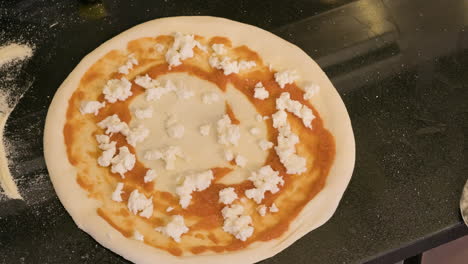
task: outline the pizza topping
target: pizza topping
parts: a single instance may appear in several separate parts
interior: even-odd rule
[[[119,100],[119,101],[123,101],[127,99],[128,97],[132,95],[131,88],[131,82],[130,82],[124,77],[120,78],[122,79],[114,79],[108,80],[106,84],[103,89],[104,98],[110,103],[114,103]]]
[[[222,55],[226,53],[226,48],[225,50],[224,44],[213,44],[212,47],[213,51],[218,55]]]
[[[238,165],[240,167],[245,167],[247,162],[247,159],[243,156],[239,154],[237,154],[235,159],[236,165]]]
[[[147,90],[146,91],[146,97],[145,97],[147,101],[152,101],[160,99],[163,95],[173,92],[177,90],[176,86],[169,80],[168,79],[163,87],[157,80],[153,79],[147,74],[144,76],[137,76],[135,79],[135,83]]]
[[[203,50],[205,49],[199,42],[194,39],[194,35],[185,35],[181,33],[177,32],[173,34],[174,40],[172,46],[168,50],[165,56],[166,62],[169,64],[169,68],[181,65],[183,60],[190,58],[194,56],[193,50],[195,46]]]
[[[186,208],[190,203],[192,197],[191,193],[195,191],[202,191],[209,187],[214,177],[212,170],[208,170],[198,173],[194,173],[187,175],[183,177],[182,184],[176,188],[176,193],[180,198],[179,202],[182,208]]]
[[[185,128],[182,124],[178,123],[178,122],[175,116],[171,115],[166,121],[166,132],[170,138],[171,137],[174,138],[179,139],[183,137],[185,132]]]
[[[269,93],[265,88],[261,82],[259,82],[255,85],[254,92],[254,98],[256,98],[262,100],[263,100],[269,97]]]
[[[97,116],[99,111],[99,109],[103,108],[105,106],[105,102],[93,101],[82,101],[80,105],[80,112],[83,114],[87,114],[92,113]]]
[[[295,71],[285,70],[286,71],[278,72],[277,72],[274,74],[275,80],[282,89],[284,88],[286,84],[290,84],[294,83],[294,81],[298,79],[298,76],[296,72]]]
[[[165,169],[168,170],[173,170],[175,167],[175,161],[177,157],[178,157],[182,158],[183,156],[182,149],[181,151],[180,147],[174,146],[169,146],[169,147],[159,150],[146,151],[144,155],[144,159],[149,160],[157,160],[162,159],[165,163]]]
[[[238,61],[229,59],[231,58],[226,57],[222,57],[222,58],[216,56],[212,56],[209,58],[209,62],[210,66],[216,69],[223,70],[225,76],[234,73],[238,74],[241,70],[244,70],[249,69],[256,66],[256,65],[255,61],[248,61],[242,60]]]
[[[308,100],[312,98],[315,94],[319,92],[320,88],[318,85],[309,83],[304,87],[305,93],[303,96],[304,100]]]
[[[151,169],[148,169],[144,177],[144,183],[152,182],[153,180],[157,178],[157,175],[155,171]]]
[[[264,205],[259,205],[261,206],[257,207],[257,211],[261,216],[265,216],[267,211],[267,207]]]
[[[227,205],[231,204],[231,203],[237,199],[238,199],[238,197],[233,187],[227,187],[229,188],[225,188],[219,191],[219,202]]]
[[[160,84],[157,80],[153,79],[147,74],[143,76],[137,76],[134,81],[136,84],[146,89],[156,88],[160,86]]]
[[[279,210],[275,203],[273,203],[269,209],[270,212],[274,213],[279,212]]]
[[[232,150],[225,150],[224,152],[224,156],[226,160],[226,161],[230,161],[234,160],[234,152],[233,154]]]
[[[307,170],[306,165],[306,159],[296,154],[295,146],[299,141],[299,137],[295,134],[291,132],[291,127],[287,123],[286,125],[279,127],[279,133],[277,139],[278,143],[275,150],[280,159],[280,162],[285,166],[287,174],[299,174],[304,172]]]
[[[252,128],[248,131],[253,135],[258,135],[260,133],[260,129],[255,127]]]
[[[125,135],[128,134],[129,129],[127,124],[124,122],[122,122],[117,114],[113,114],[115,115],[109,116],[100,122],[98,124],[99,128],[106,129],[105,133],[107,134],[114,133],[119,133],[119,132]]]
[[[135,215],[139,215],[146,218],[150,218],[152,216],[153,212],[153,204],[152,197],[148,198],[143,194],[139,193],[138,189],[135,189],[130,195],[128,199],[127,208]]]
[[[312,120],[316,118],[313,114],[311,109],[297,101],[290,99],[290,94],[286,92],[283,92],[280,96],[280,97],[276,99],[276,108],[279,110],[287,110],[287,111],[292,113],[298,117],[302,119],[304,125],[309,128],[312,128]]]
[[[128,59],[126,63],[118,68],[118,72],[122,74],[128,74],[131,69],[132,69],[134,65],[138,65],[138,63],[137,59],[136,59],[134,54],[133,53],[128,56]]]
[[[133,234],[133,239],[134,239],[138,241],[144,241],[144,237],[141,233],[136,230],[135,230]]]
[[[130,152],[126,146],[124,146],[119,148],[119,154],[114,157],[111,161],[112,165],[111,170],[112,173],[118,173],[123,178],[125,178],[124,173],[125,173],[130,170],[132,170],[135,164],[136,158],[135,160],[135,155],[131,153]]]
[[[222,213],[224,220],[223,229],[224,231],[233,235],[238,239],[242,241],[246,241],[253,233],[254,229],[252,226],[252,221],[251,217],[247,215],[243,215],[244,211],[244,206],[237,204],[231,206],[227,206],[222,209]]]
[[[122,202],[121,193],[122,195],[123,191],[124,184],[120,182],[116,185],[116,187],[113,193],[112,194],[112,200],[118,202]]]
[[[210,124],[208,124],[200,126],[199,131],[202,136],[208,136],[210,134],[211,126]]]
[[[167,236],[171,237],[174,241],[179,242],[180,242],[181,236],[189,231],[189,229],[185,224],[183,216],[179,215],[174,215],[176,216],[173,216],[170,222],[164,227],[158,227],[154,229],[159,232],[160,232],[166,236]]]
[[[163,45],[159,43],[156,43],[158,44],[154,44],[156,45],[154,46],[157,52],[161,53],[163,52],[165,48],[164,45]]]
[[[170,212],[173,211],[174,208],[170,206],[168,208],[167,206],[166,212]]]
[[[272,148],[274,144],[271,142],[264,139],[261,139],[258,144],[259,144],[259,147],[264,151],[265,151]]]
[[[98,159],[97,161],[99,165],[103,167],[107,167],[111,165],[111,161],[116,152],[116,142],[114,141],[110,142],[110,137],[106,135],[96,135],[96,140],[97,140],[99,144],[99,148],[103,151],[101,155]]]
[[[252,172],[251,176],[247,179],[253,182],[255,188],[247,190],[245,192],[246,197],[254,200],[258,205],[264,198],[265,192],[269,191],[273,194],[279,191],[278,185],[283,185],[284,181],[277,171],[275,171],[268,165],[261,168],[256,172]]]
[[[222,119],[218,120],[217,125],[218,139],[218,143],[224,145],[237,145],[240,138],[240,130],[238,125],[231,124],[231,120],[227,114],[225,114]]]
[[[147,119],[152,117],[153,113],[153,108],[150,106],[149,106],[145,108],[140,108],[134,109],[134,114],[136,117],[136,118],[141,120],[143,119]]]
[[[259,114],[256,115],[256,120],[259,122],[265,121],[266,120],[270,118],[267,116],[263,116]]]
[[[126,134],[126,139],[128,143],[130,145],[135,147],[137,143],[141,142],[145,140],[145,138],[149,136],[149,129],[146,128],[142,125],[140,125],[128,130],[128,131]]]
[[[211,104],[216,102],[219,101],[220,97],[217,92],[209,92],[202,95],[202,102],[205,104]]]

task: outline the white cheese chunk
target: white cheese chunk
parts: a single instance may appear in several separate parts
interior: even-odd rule
[[[124,122],[122,122],[118,116],[119,115],[113,114],[115,115],[109,116],[107,117],[97,124],[100,128],[105,129],[106,129],[105,133],[107,134],[114,133],[119,133],[119,132],[125,135],[127,135],[129,130],[128,125]]]
[[[135,65],[138,65],[138,60],[136,59],[134,54],[133,53],[128,56],[128,59],[126,63],[118,68],[118,72],[124,74],[128,74],[131,69],[133,69],[134,64]]]
[[[164,86],[160,86],[152,88],[148,88],[146,91],[146,95],[145,99],[148,101],[150,101],[159,100],[162,96],[167,94],[171,92],[175,92],[177,89],[177,88],[172,81],[168,80],[167,80]]]
[[[169,68],[181,65],[183,60],[190,58],[194,56],[194,52],[193,50],[196,46],[203,50],[204,49],[200,43],[194,39],[194,35],[185,35],[177,32],[173,34],[174,40],[172,46],[168,50],[165,56],[166,61],[169,65]]]
[[[224,156],[226,160],[226,161],[230,161],[234,160],[234,153],[230,150],[225,150],[224,152]]]
[[[264,198],[265,192],[269,191],[273,194],[279,191],[278,185],[283,185],[284,181],[277,171],[274,171],[269,165],[261,168],[256,172],[252,172],[251,176],[247,179],[253,182],[255,188],[247,190],[245,192],[246,197],[254,200],[258,205]]]
[[[226,53],[226,48],[225,50],[224,44],[214,44],[211,46],[216,55],[222,55]]]
[[[183,216],[179,215],[175,215],[167,225],[163,227],[158,227],[154,229],[159,232],[160,232],[166,236],[171,237],[174,241],[179,242],[180,242],[181,238],[181,236],[189,231],[189,229],[185,224]]]
[[[108,80],[106,84],[103,89],[104,98],[109,102],[111,103],[115,103],[117,101],[123,101],[127,99],[128,97],[132,95],[131,88],[131,83],[124,77],[120,78],[122,79],[114,79]]]
[[[259,205],[261,206],[257,207],[257,212],[260,214],[258,215],[265,216],[267,211],[267,207],[264,205]]]
[[[256,65],[255,61],[248,61],[242,60],[238,61],[229,59],[231,58],[225,57],[212,56],[209,58],[209,62],[210,66],[216,69],[223,70],[224,75],[229,75],[233,73],[239,74],[238,73],[243,70],[249,69],[256,66]]]
[[[233,235],[238,239],[242,241],[246,241],[253,233],[254,229],[252,226],[252,221],[251,217],[247,215],[243,215],[244,209],[242,205],[235,204],[231,206],[227,206],[222,209],[222,213],[224,220],[223,229],[224,231]]]
[[[93,101],[82,101],[80,105],[80,110],[81,114],[87,114],[92,113],[97,116],[99,112],[99,109],[103,108],[105,106],[105,102]]]
[[[279,212],[279,210],[275,203],[273,203],[269,209],[270,212],[274,213]]]
[[[264,139],[263,139],[258,142],[260,143],[258,143],[260,148],[264,151],[265,151],[272,148],[274,144],[271,142]]]
[[[156,150],[146,151],[144,155],[144,159],[149,160],[157,160],[162,159],[165,163],[165,169],[168,170],[173,170],[175,167],[175,162],[177,158],[177,157],[182,158],[183,158],[183,154],[181,149],[179,148],[181,147],[173,146],[169,146],[169,147],[158,150]]]
[[[153,115],[153,108],[150,106],[149,106],[145,108],[138,108],[134,109],[134,114],[136,117],[136,118],[141,120],[143,119],[147,119],[152,117]]]
[[[211,104],[216,102],[220,100],[220,96],[215,92],[207,92],[202,95],[202,102],[205,104]]]
[[[134,189],[136,190],[132,191],[129,197],[127,205],[128,209],[135,215],[139,215],[146,218],[150,218],[152,216],[153,212],[153,204],[152,197],[148,198],[143,194],[139,193],[138,189]]]
[[[107,167],[110,166],[112,160],[116,152],[116,142],[112,142],[114,146],[103,151],[100,157],[99,156],[97,161],[99,165],[103,167]]]
[[[140,124],[139,126],[134,127],[127,132],[126,139],[129,144],[135,147],[137,143],[141,142],[145,140],[145,138],[149,136],[149,129],[145,128],[144,126]]]
[[[131,153],[130,152],[126,146],[124,146],[119,148],[119,154],[112,158],[111,163],[112,164],[111,168],[111,172],[114,173],[118,173],[122,178],[126,177],[123,175],[128,171],[132,170],[135,164],[136,158],[135,160],[135,155]]]
[[[287,70],[279,72],[278,72],[274,74],[275,80],[281,88],[284,88],[286,84],[290,84],[294,83],[294,81],[298,79],[298,76],[296,72],[294,71]]]
[[[170,212],[173,211],[174,208],[170,206],[168,208],[167,206],[166,212]]]
[[[265,88],[261,82],[259,82],[255,85],[254,92],[254,98],[256,98],[262,100],[263,100],[269,97],[269,93]]]
[[[157,174],[154,170],[150,169],[148,169],[144,177],[144,183],[152,182],[153,180],[157,178]]]
[[[118,183],[117,183],[116,187],[111,197],[113,201],[120,202],[122,202],[121,193],[122,195],[123,191],[124,184],[120,182]]]
[[[245,167],[247,163],[247,159],[243,156],[239,154],[237,154],[235,159],[236,165],[238,165],[240,167]]]
[[[218,120],[217,125],[218,139],[218,143],[220,144],[229,146],[230,145],[237,145],[240,138],[240,129],[238,125],[231,124],[231,120],[227,114],[225,114],[222,119]]]
[[[219,202],[227,205],[230,204],[237,199],[238,199],[238,196],[233,187],[228,187],[219,191]]]
[[[210,124],[205,124],[207,125],[203,125],[199,127],[199,131],[202,136],[208,136],[210,134],[211,126]]]
[[[163,45],[159,43],[157,43],[156,45],[155,43],[155,47],[154,45],[156,51],[159,53],[162,53],[163,52],[165,48],[164,45]]]
[[[199,173],[192,173],[187,175],[183,177],[182,182],[176,189],[176,193],[180,198],[179,202],[182,208],[187,208],[190,203],[192,196],[192,192],[197,191],[202,191],[209,187],[214,177],[211,170],[207,170]]]
[[[305,94],[304,92],[303,98],[306,100],[310,100],[313,96],[319,92],[320,88],[318,85],[309,83],[304,88]]]
[[[256,115],[256,120],[259,122],[265,121],[266,120],[270,118],[267,116],[263,116],[259,114]]]
[[[299,141],[298,136],[291,132],[290,126],[287,123],[279,127],[278,131],[279,131],[277,139],[278,143],[275,149],[276,152],[279,157],[281,162],[285,167],[288,174],[299,174],[304,172],[307,170],[306,165],[306,159],[297,155],[296,152],[295,146]]]
[[[160,87],[160,83],[156,80],[151,78],[147,73],[146,75],[142,76],[137,76],[134,81],[136,84],[144,88],[145,89],[157,88]]]
[[[290,99],[290,94],[286,92],[283,92],[280,96],[280,97],[276,99],[276,108],[279,110],[287,110],[287,111],[292,113],[298,117],[302,119],[304,125],[309,128],[312,128],[312,120],[316,118],[313,114],[311,109],[297,101]]]
[[[256,135],[260,134],[260,129],[255,127],[251,128],[249,131],[252,135]]]
[[[141,233],[136,230],[135,230],[133,234],[133,239],[139,241],[144,241],[144,237]]]

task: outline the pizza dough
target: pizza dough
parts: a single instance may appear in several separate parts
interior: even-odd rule
[[[44,152],[49,173],[59,198],[78,226],[106,247],[132,261],[139,263],[152,263],[156,262],[171,263],[217,263],[221,261],[229,263],[252,263],[273,256],[313,229],[326,222],[334,212],[352,174],[355,156],[354,139],[350,122],[346,109],[338,94],[328,79],[312,59],[297,47],[263,30],[247,25],[219,18],[207,17],[175,17],[154,20],[135,27],[106,42],[84,58],[59,88],[51,104],[46,121],[44,141]],[[66,110],[69,106],[69,100],[80,82],[81,78],[95,62],[113,50],[126,50],[128,42],[145,37],[154,37],[160,35],[169,35],[175,32],[199,35],[208,38],[216,36],[225,36],[232,41],[233,46],[245,45],[258,53],[264,62],[271,63],[276,70],[295,69],[300,77],[299,83],[314,82],[321,87],[320,94],[312,100],[314,108],[318,110],[326,127],[335,138],[336,148],[335,160],[331,168],[324,187],[305,207],[290,225],[287,231],[278,238],[262,242],[255,242],[244,249],[216,254],[209,252],[198,255],[187,255],[176,257],[163,251],[124,236],[97,214],[97,209],[103,204],[97,199],[93,199],[77,182],[76,177],[77,169],[68,161],[64,135],[64,127],[67,121]],[[251,160],[262,159],[262,155],[252,155]],[[248,107],[238,107],[238,109],[248,109]]]

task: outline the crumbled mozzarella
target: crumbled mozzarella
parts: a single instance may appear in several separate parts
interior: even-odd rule
[[[258,135],[260,133],[260,129],[255,127],[252,128],[248,131],[253,135]]]
[[[194,39],[194,35],[185,35],[178,32],[173,34],[174,40],[172,46],[168,50],[165,56],[166,62],[169,64],[169,68],[181,65],[183,60],[193,57],[194,53],[193,48],[196,46],[203,50],[204,48],[199,42]]]
[[[287,113],[283,110],[278,110],[277,112],[272,115],[273,125],[274,128],[278,128],[287,124]]]
[[[118,68],[118,72],[124,74],[128,74],[131,69],[132,69],[134,65],[138,65],[138,60],[136,59],[134,54],[133,53],[128,56],[128,59],[126,63]]]
[[[202,102],[205,104],[211,104],[216,102],[219,101],[220,97],[217,92],[208,92],[202,95]]]
[[[124,146],[119,148],[119,154],[114,157],[111,161],[112,165],[111,170],[112,173],[118,173],[122,178],[126,177],[123,175],[128,171],[132,170],[135,164],[136,158],[135,160],[135,155],[131,153],[130,152],[126,146]]]
[[[232,161],[234,158],[234,153],[230,150],[225,150],[224,152],[224,156],[227,161]]]
[[[110,103],[114,103],[119,100],[122,101],[126,100],[128,97],[132,95],[131,88],[131,82],[130,82],[124,77],[120,78],[122,79],[114,79],[108,80],[106,84],[103,89],[104,98]]]
[[[240,130],[238,125],[232,125],[231,120],[227,114],[225,114],[222,119],[218,120],[217,125],[218,139],[218,143],[225,145],[237,145],[240,138]]]
[[[168,170],[173,170],[175,167],[175,161],[177,157],[182,158],[183,156],[182,149],[181,151],[180,147],[174,146],[169,146],[169,147],[159,150],[146,151],[144,155],[144,159],[149,160],[157,160],[162,159],[165,163],[165,169]]]
[[[197,191],[202,191],[209,187],[214,177],[212,170],[209,170],[198,173],[189,174],[183,177],[182,183],[176,189],[176,193],[180,198],[179,202],[182,208],[186,208],[190,203],[192,196],[191,197],[192,192]]]
[[[106,117],[106,118],[97,124],[100,128],[105,129],[106,129],[105,133],[107,134],[114,133],[119,133],[119,132],[125,135],[128,134],[129,129],[127,124],[126,123],[121,121],[117,114],[114,114],[114,115]]]
[[[189,231],[189,229],[185,224],[183,216],[179,215],[174,215],[176,216],[173,216],[170,222],[164,227],[158,227],[154,229],[159,232],[160,232],[166,236],[167,236],[171,237],[174,241],[179,242],[180,242],[181,238],[181,236]]]
[[[308,100],[312,98],[315,94],[319,92],[320,88],[321,87],[316,84],[308,83],[304,88],[304,90],[305,92],[303,96],[304,100]]]
[[[294,82],[298,77],[297,73],[294,71],[287,70],[283,71],[274,73],[275,81],[279,84],[280,88],[284,88],[286,84],[290,84]]]
[[[170,212],[173,211],[174,208],[170,206],[168,208],[167,206],[166,212]]]
[[[247,162],[247,159],[243,156],[239,154],[237,154],[235,160],[236,164],[240,167],[245,167]]]
[[[149,106],[145,108],[140,108],[134,109],[134,114],[136,117],[136,118],[141,120],[144,119],[151,118],[153,114],[153,108],[150,106]]]
[[[153,204],[152,197],[148,198],[142,193],[139,193],[138,189],[135,189],[130,195],[128,201],[127,206],[130,211],[135,215],[139,215],[146,218],[150,218],[152,216],[153,212]]]
[[[273,213],[278,212],[279,212],[279,210],[275,203],[273,203],[269,209],[269,211]]]
[[[128,132],[126,136],[126,139],[129,144],[135,147],[137,143],[141,142],[145,140],[145,138],[149,136],[149,129],[145,128],[144,126],[140,124],[140,125],[128,130]]]
[[[299,174],[304,172],[307,170],[306,165],[306,159],[296,154],[295,145],[299,142],[299,138],[296,134],[292,133],[289,125],[285,120],[285,123],[279,124],[278,131],[279,131],[277,139],[278,143],[275,149],[276,152],[279,157],[281,162],[285,167],[288,174]]]
[[[246,241],[253,233],[254,229],[252,226],[252,221],[251,217],[247,215],[243,215],[244,209],[242,205],[235,204],[231,206],[227,206],[222,209],[222,213],[224,220],[223,229],[224,231],[233,235],[238,239],[242,241]]]
[[[225,50],[224,44],[213,44],[212,47],[213,51],[218,55],[222,55],[226,53],[226,48]]]
[[[116,142],[112,142],[114,147],[104,150],[101,155],[98,159],[97,161],[99,165],[103,167],[107,167],[110,166],[112,160],[116,152]]]
[[[160,87],[160,83],[156,80],[151,78],[147,73],[145,76],[137,76],[134,81],[136,84],[144,88],[144,89],[148,89]]]
[[[99,109],[103,108],[105,106],[105,102],[93,101],[82,101],[80,105],[80,110],[81,114],[87,114],[92,113],[97,116],[99,111]]]
[[[292,113],[298,117],[302,119],[304,125],[309,128],[312,128],[312,120],[316,118],[313,114],[311,109],[297,101],[290,99],[290,94],[286,92],[283,92],[280,96],[280,97],[276,99],[276,108],[279,110],[286,110]]]
[[[117,183],[116,187],[111,197],[113,201],[120,202],[122,202],[121,193],[122,195],[123,191],[124,184],[120,182],[118,183]]]
[[[154,44],[156,45],[154,46],[157,52],[161,53],[163,52],[165,48],[164,45],[163,45],[159,43],[156,43],[158,44]]]
[[[266,120],[270,118],[267,116],[263,116],[259,114],[256,115],[256,120],[259,122],[265,121]]]
[[[229,75],[233,73],[238,73],[242,70],[250,69],[251,68],[256,66],[256,65],[255,61],[248,61],[242,60],[238,61],[229,59],[231,58],[226,57],[222,57],[222,58],[216,56],[212,56],[209,58],[209,62],[210,66],[216,69],[223,70],[224,74],[225,75]]]
[[[258,144],[259,144],[260,148],[264,151],[265,151],[272,148],[274,144],[271,142],[264,139],[263,139],[261,140],[260,140]]]
[[[254,98],[256,98],[262,100],[263,100],[269,97],[269,93],[265,88],[261,82],[259,82],[255,85],[254,92]]]
[[[250,189],[245,191],[245,195],[249,198],[254,200],[258,205],[264,198],[265,192],[269,191],[273,194],[279,191],[278,185],[283,185],[284,181],[277,171],[274,171],[269,165],[261,168],[256,172],[252,172],[251,176],[248,179],[253,182],[255,188]]]
[[[148,169],[144,177],[144,183],[152,182],[153,180],[157,178],[157,175],[155,171],[151,169]]]
[[[111,143],[110,138],[110,137],[106,135],[96,135],[96,139],[99,144],[98,148],[99,147],[102,150],[108,150],[116,147],[116,142],[112,141]]]
[[[146,95],[145,99],[148,101],[152,101],[160,99],[162,96],[167,94],[171,92],[173,92],[177,90],[177,87],[169,80],[167,80],[164,87],[160,86],[152,88],[148,88],[146,91]]]
[[[261,216],[265,216],[266,215],[267,207],[264,205],[259,205],[261,206],[257,207],[257,211]]]
[[[202,136],[208,136],[210,134],[211,126],[210,124],[208,124],[200,126],[199,131]]]
[[[235,191],[233,187],[227,187],[229,188],[225,188],[219,191],[219,202],[227,205],[230,204],[237,199],[238,199],[237,193]]]
[[[133,239],[134,239],[138,241],[144,241],[144,237],[141,233],[136,230],[135,230],[133,234]]]

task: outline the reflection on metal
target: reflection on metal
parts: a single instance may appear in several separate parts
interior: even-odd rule
[[[464,187],[460,201],[460,208],[461,214],[466,225],[468,226],[468,179]]]

